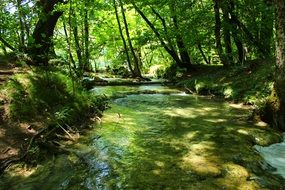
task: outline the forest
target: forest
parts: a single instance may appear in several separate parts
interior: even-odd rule
[[[0,0],[0,189],[185,189],[228,189],[232,190],[255,189],[285,189],[285,143],[284,139],[285,123],[285,0],[137,0]]]

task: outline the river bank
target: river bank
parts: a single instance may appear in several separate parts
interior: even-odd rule
[[[224,68],[220,65],[206,65],[196,66],[194,73],[178,76],[175,81],[178,85],[178,86],[183,88],[190,93],[196,93],[200,95],[213,95],[224,98],[229,101],[238,102],[250,105],[260,106],[264,103],[271,92],[273,87],[274,71],[275,67],[272,60],[254,60],[246,63],[245,65],[228,68]]]
[[[88,127],[90,122],[94,122],[102,116],[102,112],[106,107],[106,99],[102,96],[92,96],[76,81],[71,78],[68,73],[61,69],[37,68],[32,69],[24,66],[18,66],[14,63],[9,62],[7,63],[1,63],[1,73],[8,69],[11,74],[7,75],[6,79],[0,87],[0,127],[0,174],[8,167],[15,163],[22,162],[30,166],[36,166],[38,162],[48,159],[53,155],[65,151],[61,148],[62,142],[71,143],[76,141],[80,136],[82,129]]]

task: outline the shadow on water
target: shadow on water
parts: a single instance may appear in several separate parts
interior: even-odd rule
[[[245,118],[246,110],[242,109],[232,108],[226,104],[201,98],[174,96],[150,95],[139,95],[142,97],[132,96],[126,98],[117,100],[118,107],[114,106],[110,118],[116,118],[116,114],[120,114],[117,118],[117,123],[112,120],[103,131],[112,129],[118,133],[122,133],[121,137],[112,136],[104,138],[111,147],[119,146],[126,147],[126,152],[122,157],[119,164],[120,172],[116,170],[119,174],[121,183],[124,188],[137,189],[162,189],[166,188],[175,189],[175,188],[188,189],[202,188],[207,189],[223,188],[230,189],[257,189],[259,188],[254,179],[262,181],[262,177],[252,177],[250,171],[255,170],[256,175],[260,175],[259,166],[255,159],[262,160],[251,148],[255,138],[262,138],[264,131],[257,127],[251,126],[245,122]],[[131,142],[121,145],[118,139],[124,138],[131,139]],[[276,177],[276,183],[279,187],[279,182],[280,178]],[[262,175],[263,177],[271,179],[275,177]],[[122,107],[127,107],[126,113]],[[122,183],[122,179],[127,179],[123,182]]]
[[[156,189],[282,189],[285,181],[279,176],[266,172],[262,168],[262,159],[252,148],[254,143],[267,144],[267,140],[278,136],[274,133],[250,124],[245,120],[249,110],[241,106],[232,106],[226,103],[218,102],[205,98],[191,96],[154,94],[156,95],[132,95],[115,100],[111,109],[106,112],[101,125],[97,127],[78,144],[73,147],[75,154],[59,156],[47,165],[41,167],[32,174],[27,176],[8,173],[0,184],[2,188],[10,182],[10,187],[28,189]]]

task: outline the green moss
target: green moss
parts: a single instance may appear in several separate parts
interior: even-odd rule
[[[86,91],[65,72],[57,70],[48,71],[40,70],[36,70],[38,71],[15,75],[6,85],[1,91],[5,94],[5,97],[9,99],[9,115],[12,120],[27,122],[42,120],[54,122],[72,123],[80,121],[87,117],[93,112],[97,112],[99,113],[104,103],[102,97],[99,97]]]
[[[203,95],[212,94],[224,97],[225,98],[231,100],[243,102],[247,104],[251,104],[258,105],[263,104],[265,99],[269,96],[272,90],[273,86],[273,77],[274,65],[272,60],[265,61],[256,62],[243,66],[228,68],[224,68],[221,66],[202,66],[198,67],[197,71],[189,78],[185,79],[181,82],[179,82],[179,86],[185,87],[193,91]]]

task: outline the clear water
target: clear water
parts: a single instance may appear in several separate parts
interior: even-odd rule
[[[255,147],[258,152],[260,153],[267,163],[275,169],[274,173],[281,175],[284,179],[285,177],[285,139],[283,142],[275,144],[265,147],[256,145]]]
[[[14,167],[0,178],[0,189],[25,189],[29,190],[38,189],[44,190],[55,189],[107,189],[193,189],[263,189],[258,182],[250,179],[254,165],[260,157],[252,149],[251,139],[258,138],[265,141],[274,135],[246,122],[249,109],[242,106],[219,102],[206,98],[188,95],[179,91],[159,86],[142,86],[140,87],[102,87],[94,89],[94,93],[100,93],[111,94],[123,92],[133,92],[149,90],[156,90],[158,94],[144,94],[128,95],[114,100],[110,109],[105,112],[100,125],[95,126],[87,135],[81,138],[80,142],[69,147],[71,153],[67,155],[61,155],[30,170],[26,170],[19,166]],[[272,182],[276,187],[281,187],[282,181]],[[254,171],[260,171],[261,176],[264,171],[257,166]]]

